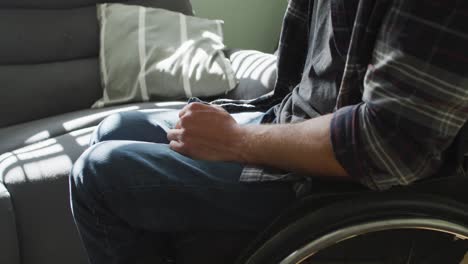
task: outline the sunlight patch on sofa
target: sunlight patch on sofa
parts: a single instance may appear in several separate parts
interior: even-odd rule
[[[0,176],[2,176],[0,179],[4,181],[5,176],[7,173],[8,168],[9,168],[17,162],[18,162],[18,159],[13,153],[10,152],[0,155]]]
[[[30,144],[43,140],[50,138],[50,132],[46,130],[40,132],[35,134],[24,141],[25,144]]]
[[[45,156],[48,156],[63,152],[64,150],[63,146],[62,146],[58,144],[55,144],[50,146],[25,152],[17,153],[19,152],[14,152],[19,160],[21,161],[25,161],[36,158],[41,158]]]
[[[91,138],[92,133],[87,134],[82,136],[77,137],[75,140],[80,146],[88,146]]]
[[[4,181],[8,184],[15,184],[25,182],[29,182],[40,181],[46,179],[51,179],[57,177],[63,173],[67,174],[69,170],[72,165],[72,160],[66,155],[61,155],[53,157],[47,158],[36,161],[23,163],[21,161],[16,164],[8,169],[7,171],[3,172],[0,169],[0,173],[4,173]]]
[[[12,151],[16,154],[28,153],[29,152],[38,150],[49,147],[58,143],[56,139],[48,139],[34,144],[32,145],[26,146],[22,148],[18,149],[14,151]]]
[[[61,155],[59,156],[53,157],[45,159],[38,161],[27,163],[23,165],[23,170],[26,174],[26,181],[37,181],[45,179],[49,179],[55,177],[58,175],[62,175],[62,173],[56,173],[59,172],[64,172],[66,175],[73,164],[72,160],[66,155]],[[10,184],[14,179],[9,179]]]
[[[85,135],[88,135],[92,133],[96,127],[88,127],[90,128],[86,128],[70,132],[69,135],[73,137],[77,137]]]
[[[82,127],[92,122],[96,122],[112,114],[122,112],[134,110],[136,110],[140,108],[137,106],[131,106],[129,107],[121,108],[92,114],[82,117],[71,120],[63,123],[63,127],[68,131],[74,130]]]

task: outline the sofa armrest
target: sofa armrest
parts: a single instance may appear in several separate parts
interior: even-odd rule
[[[227,94],[226,98],[235,100],[242,99],[253,99],[270,92],[274,89],[277,75],[277,69],[276,64],[277,58],[275,55],[252,50],[230,50],[225,52],[227,57],[230,59],[233,69],[239,82],[238,86]]]
[[[3,183],[0,182],[0,248],[0,263],[19,264],[20,262],[19,248],[16,225],[15,216],[12,203],[10,197],[10,195]]]

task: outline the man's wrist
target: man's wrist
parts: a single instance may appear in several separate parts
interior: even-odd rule
[[[245,126],[240,126],[239,131],[239,136],[236,142],[235,152],[237,153],[237,162],[246,163],[252,164],[256,162],[255,159],[257,158],[253,154],[253,149],[255,144],[254,139],[256,134],[259,129],[259,125],[243,125]]]

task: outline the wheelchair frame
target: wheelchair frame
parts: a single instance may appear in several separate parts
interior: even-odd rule
[[[364,192],[360,191],[347,193],[304,198],[294,209],[287,211],[264,232],[263,237],[254,242],[237,263],[254,264],[298,264],[322,250],[337,243],[356,236],[379,231],[402,229],[419,229],[436,231],[452,235],[458,239],[468,240],[468,198],[465,194],[468,186],[468,177],[461,177],[457,176],[430,180],[408,187],[400,187],[384,192]]]

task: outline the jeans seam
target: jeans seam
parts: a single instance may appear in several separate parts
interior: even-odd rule
[[[107,251],[111,251],[111,244],[109,240],[109,232],[108,228],[106,224],[102,224],[100,220],[99,213],[98,215],[96,208],[97,208],[94,204],[93,207],[90,208],[92,213],[96,220],[96,226],[100,227],[102,230],[104,234],[105,238],[105,246]],[[104,196],[101,192],[97,197],[99,201],[104,201]]]

